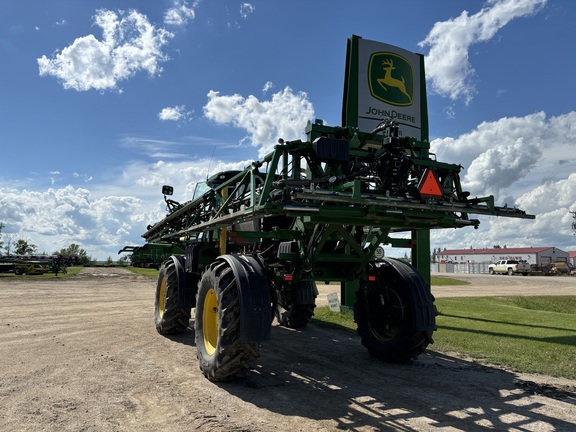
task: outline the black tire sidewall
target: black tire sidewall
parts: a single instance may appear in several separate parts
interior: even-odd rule
[[[389,355],[389,353],[397,352],[409,347],[411,343],[411,336],[414,332],[412,321],[412,313],[410,301],[407,297],[407,293],[404,286],[402,289],[394,288],[388,288],[398,296],[405,308],[405,311],[396,334],[388,340],[381,340],[376,337],[372,331],[368,315],[367,306],[363,300],[358,302],[355,306],[358,316],[358,334],[362,337],[362,342],[372,355],[379,358],[384,358],[390,361],[401,361],[401,358],[396,359],[393,355]]]
[[[235,276],[230,263],[220,259],[212,263],[202,277],[197,296],[195,316],[195,341],[199,365],[205,377],[212,381],[228,381],[244,375],[252,366],[259,353],[260,347],[259,343],[242,341],[241,334],[241,323],[242,317],[240,301],[240,294]],[[203,316],[206,304],[207,294],[214,289],[218,305],[218,336],[213,353],[207,352],[204,340],[204,327]]]
[[[166,269],[163,263],[159,271],[156,288],[154,312],[155,316],[155,324],[158,331],[160,332],[162,328],[163,321],[163,315],[161,318],[160,314],[159,307],[161,291],[161,287],[163,280],[167,278]],[[168,297],[168,286],[166,286],[166,297]],[[164,314],[166,313],[166,310],[163,310]],[[166,305],[166,298],[165,300],[164,300]],[[167,280],[165,283],[168,284]]]
[[[216,362],[217,360],[218,346],[216,350],[212,355],[207,352],[204,340],[203,315],[206,296],[210,289],[214,289],[218,298],[219,296],[218,281],[215,275],[211,270],[203,275],[198,291],[196,303],[195,316],[195,340],[197,351],[197,356],[202,370],[214,370],[217,366]],[[219,325],[219,334],[221,330]]]
[[[177,276],[177,269],[175,261],[171,259],[163,263],[159,272],[156,289],[155,302],[155,323],[157,331],[163,335],[182,333],[188,328],[189,322],[191,315],[191,308],[187,307],[182,307],[179,302],[182,289],[177,284],[182,283]],[[164,302],[164,310],[162,316],[160,316],[160,303],[161,289],[163,281],[165,281],[166,287]]]
[[[379,270],[379,280],[390,280],[395,279],[397,283],[387,288],[396,294],[404,306],[404,313],[396,333],[390,339],[382,340],[375,336],[371,327],[368,310],[369,306],[362,291],[358,293],[357,303],[354,305],[355,319],[358,326],[357,332],[361,338],[361,342],[368,350],[371,355],[382,360],[392,362],[404,362],[414,358],[424,351],[432,337],[432,331],[415,331],[413,315],[414,294],[406,281],[393,267],[384,267]]]

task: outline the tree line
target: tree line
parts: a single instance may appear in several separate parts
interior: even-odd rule
[[[3,256],[2,251],[4,251],[6,255],[31,255],[36,254],[38,249],[36,245],[24,239],[19,239],[15,240],[11,237],[9,237],[4,241],[2,234],[2,230],[6,227],[4,223],[0,221],[0,256]],[[78,263],[84,265],[94,260],[87,254],[87,252],[77,244],[73,243],[69,245],[69,246],[53,252],[52,255],[57,255],[65,257],[73,257],[77,258]],[[44,255],[47,253],[41,253]]]

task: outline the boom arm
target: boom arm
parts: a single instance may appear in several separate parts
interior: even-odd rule
[[[243,171],[220,174],[211,180],[213,188],[200,197],[179,207],[149,229],[143,236],[149,242],[183,242],[198,238],[199,234],[214,229],[259,220],[270,216],[307,217],[310,222],[321,223],[335,222],[349,225],[380,228],[391,232],[420,229],[453,228],[468,226],[478,227],[480,221],[468,218],[468,214],[489,215],[533,219],[534,215],[528,215],[519,209],[494,206],[494,197],[470,198],[468,193],[462,191],[459,178],[460,166],[438,162],[428,157],[420,157],[429,147],[428,143],[395,137],[395,123],[389,122],[369,135],[350,128],[331,128],[318,123],[307,126],[308,141],[281,142],[262,162],[255,162]],[[426,174],[436,180],[440,192],[435,196],[429,196],[417,188]],[[272,233],[260,232],[261,237]],[[266,173],[259,171],[265,165]]]

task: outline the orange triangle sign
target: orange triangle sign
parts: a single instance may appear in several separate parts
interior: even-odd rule
[[[438,179],[437,175],[434,171],[429,168],[426,168],[422,177],[419,183],[418,188],[420,195],[424,198],[442,198],[443,194],[443,191]]]

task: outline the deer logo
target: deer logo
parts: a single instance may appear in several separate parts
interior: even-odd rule
[[[412,98],[410,94],[406,91],[405,80],[403,76],[400,76],[401,79],[394,78],[392,75],[392,71],[396,69],[393,64],[393,60],[389,59],[385,59],[382,63],[383,69],[385,72],[385,77],[377,80],[381,87],[386,91],[388,91],[387,86],[392,88],[396,88],[403,94],[407,97],[410,103],[412,103]]]
[[[412,65],[406,59],[397,54],[389,52],[372,53],[369,66],[369,85],[372,96],[386,103],[397,106],[408,106],[413,104],[414,80]]]

